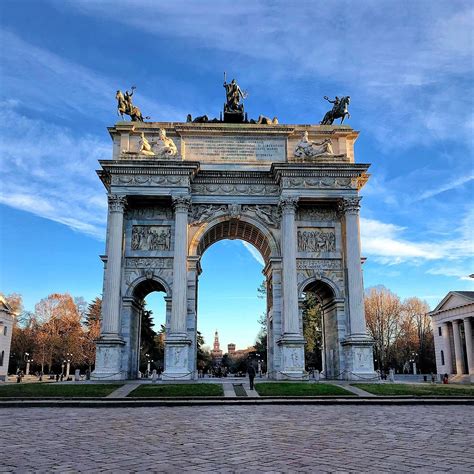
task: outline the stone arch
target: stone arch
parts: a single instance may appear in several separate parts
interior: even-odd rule
[[[227,239],[240,239],[250,243],[258,249],[266,264],[271,257],[279,256],[280,252],[278,244],[268,228],[264,226],[259,222],[246,216],[239,219],[231,219],[227,216],[222,216],[208,221],[200,227],[191,240],[189,247],[189,255],[194,256],[201,257],[205,250],[217,241]]]
[[[172,292],[171,287],[164,279],[158,276],[154,275],[150,278],[145,275],[141,275],[134,280],[129,286],[127,290],[126,297],[130,298],[134,298],[142,300],[149,294],[154,291],[163,292],[170,298]]]
[[[312,276],[307,278],[300,283],[298,289],[300,294],[301,294],[307,291],[311,291],[316,293],[320,295],[325,301],[332,300],[342,300],[341,292],[337,284],[330,279],[322,275],[317,276]]]

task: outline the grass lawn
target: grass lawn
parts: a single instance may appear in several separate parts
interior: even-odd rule
[[[0,398],[13,397],[29,398],[58,397],[104,397],[122,385],[123,384],[71,384],[49,383],[21,383],[17,384],[10,384],[0,385]]]
[[[194,384],[184,383],[182,384],[143,384],[129,394],[128,397],[196,397],[219,396],[224,396],[223,388],[221,384],[197,383]]]
[[[384,395],[391,396],[395,395],[420,396],[451,396],[470,397],[474,396],[474,386],[461,386],[439,385],[434,385],[428,384],[424,385],[406,384],[382,384],[360,383],[355,383],[354,386],[376,395]]]
[[[278,382],[274,383],[256,383],[255,388],[260,396],[342,396],[354,396],[354,394],[345,390],[341,387],[335,385],[323,383],[288,382]]]

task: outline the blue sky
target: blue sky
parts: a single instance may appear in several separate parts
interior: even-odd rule
[[[356,144],[356,161],[372,163],[370,181],[363,190],[361,225],[365,286],[383,284],[403,297],[420,296],[433,307],[449,290],[474,289],[468,275],[474,273],[473,48],[473,2],[451,1],[272,2],[92,1],[5,1],[1,3],[0,47],[0,101],[4,118],[0,125],[1,292],[22,292],[27,309],[51,292],[66,291],[89,300],[101,293],[102,267],[98,255],[103,253],[106,210],[105,191],[96,176],[97,160],[111,157],[111,141],[105,128],[117,121],[115,91],[137,85],[136,104],[155,121],[185,121],[186,114],[218,116],[224,99],[222,84],[223,70],[250,93],[245,106],[251,117],[278,116],[280,123],[318,123],[327,108],[322,96],[351,95],[351,118],[348,123],[362,134]],[[222,333],[222,344],[232,341],[243,347],[253,342],[264,303],[254,297],[261,278],[259,257],[237,242],[222,242],[210,248],[203,257],[203,272],[200,284],[200,328],[210,344],[215,327]],[[157,314],[162,306],[153,299]]]

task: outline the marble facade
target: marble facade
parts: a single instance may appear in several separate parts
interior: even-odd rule
[[[140,317],[144,299],[152,290],[166,293],[166,335],[164,380],[197,379],[196,361],[197,295],[201,257],[209,246],[221,239],[241,239],[255,245],[266,263],[263,272],[267,285],[268,368],[270,377],[276,379],[302,379],[306,378],[301,317],[302,297],[305,291],[314,291],[322,302],[324,313],[324,372],[329,378],[357,379],[373,377],[372,344],[365,327],[359,229],[360,190],[368,179],[368,164],[354,163],[354,144],[359,133],[347,126],[230,124],[218,123],[157,123],[121,122],[108,129],[113,141],[112,160],[101,160],[99,175],[108,192],[109,206],[106,247],[101,337],[97,344],[97,361],[93,378],[109,380],[135,378],[138,372]],[[161,131],[176,144],[178,155],[165,158],[140,154],[144,137],[152,144]],[[294,152],[305,132],[312,142],[330,141],[332,152],[301,160]]]
[[[7,380],[10,357],[10,352],[14,320],[15,316],[11,308],[3,297],[0,294],[0,382],[4,382]]]

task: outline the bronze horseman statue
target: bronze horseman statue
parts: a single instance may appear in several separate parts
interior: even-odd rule
[[[143,122],[144,120],[140,109],[132,104],[132,97],[136,87],[132,85],[131,89],[131,93],[127,90],[124,95],[121,90],[117,90],[116,94],[117,104],[117,115],[120,115],[124,120],[124,114],[129,115],[132,121],[136,121]],[[144,117],[148,119],[150,117]]]
[[[348,110],[348,106],[350,102],[350,96],[345,96],[341,98],[336,96],[334,100],[331,100],[326,96],[323,98],[333,105],[332,110],[328,111],[325,115],[323,119],[320,123],[322,125],[332,125],[335,119],[341,118],[341,125],[346,117],[350,118],[350,114]]]

